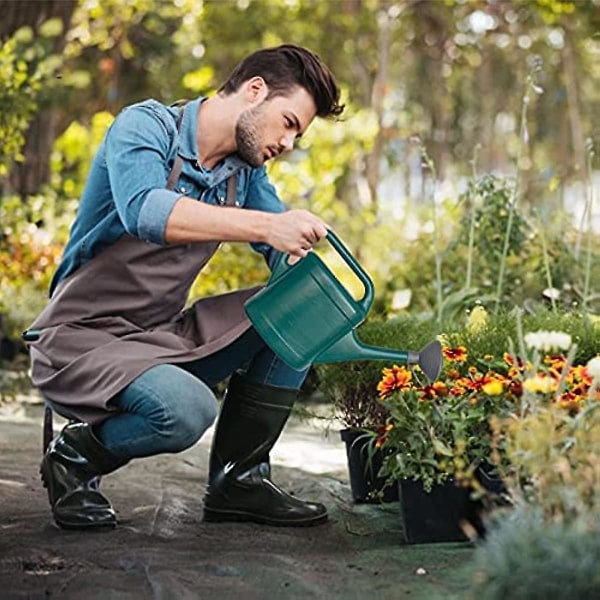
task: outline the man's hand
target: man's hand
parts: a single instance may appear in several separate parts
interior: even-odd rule
[[[266,242],[276,249],[296,257],[303,258],[317,242],[327,235],[328,227],[324,221],[312,213],[306,210],[291,210],[287,212],[272,215],[270,231]]]

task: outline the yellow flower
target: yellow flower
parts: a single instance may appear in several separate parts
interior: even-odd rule
[[[482,386],[482,391],[486,394],[490,396],[496,396],[502,394],[504,388],[503,384],[500,380],[496,379],[492,379],[490,382],[486,383]]]
[[[487,324],[488,318],[488,314],[486,310],[483,306],[476,306],[469,315],[467,323],[467,327],[471,333],[476,333],[484,329]]]
[[[541,375],[537,375],[527,379],[523,383],[523,388],[531,393],[542,393],[542,394],[555,392],[557,388],[557,382],[554,378]]]
[[[595,328],[600,330],[600,316],[591,314],[587,314],[587,317]]]

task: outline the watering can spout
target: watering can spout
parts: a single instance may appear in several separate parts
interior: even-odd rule
[[[350,331],[317,357],[314,362],[317,364],[322,363],[340,362],[350,360],[385,360],[403,363],[409,366],[418,366],[430,382],[436,380],[441,372],[442,362],[442,354],[440,342],[436,340],[432,341],[418,352],[413,351],[395,350],[366,345],[360,342],[357,338],[354,331]]]

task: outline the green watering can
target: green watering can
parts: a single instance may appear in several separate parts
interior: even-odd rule
[[[295,370],[304,370],[312,364],[337,362],[351,360],[383,360],[419,366],[430,382],[438,378],[442,364],[441,343],[433,341],[418,352],[386,349],[363,344],[356,337],[355,328],[366,319],[374,298],[374,287],[371,279],[333,232],[329,231],[326,238],[364,286],[364,296],[357,301],[339,281],[316,253],[312,252],[294,264],[288,262],[288,255],[281,255],[273,270],[267,285],[245,303],[245,311],[258,333],[279,358]]]

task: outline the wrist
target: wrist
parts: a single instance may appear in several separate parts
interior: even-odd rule
[[[264,212],[260,211],[258,214],[259,217],[258,222],[259,220],[257,231],[259,238],[257,241],[261,243],[269,243],[270,236],[272,231],[274,227],[273,220],[275,216],[273,213]]]

